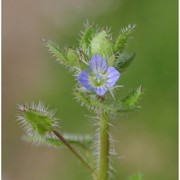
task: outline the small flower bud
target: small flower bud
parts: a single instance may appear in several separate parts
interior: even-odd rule
[[[100,32],[92,39],[91,44],[91,54],[93,55],[97,53],[103,57],[106,58],[104,57],[108,57],[112,55],[113,51],[113,45],[109,38],[107,32],[106,34],[106,30],[105,32],[104,30]]]

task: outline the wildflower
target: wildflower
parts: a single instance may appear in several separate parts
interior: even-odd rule
[[[108,68],[106,61],[98,54],[94,54],[89,64],[89,71],[88,71],[85,70],[81,72],[78,78],[78,80],[82,86],[89,90],[91,90],[97,93],[97,95],[102,96],[108,91],[108,89],[113,87],[116,83],[120,76],[120,74],[114,67],[110,66]]]

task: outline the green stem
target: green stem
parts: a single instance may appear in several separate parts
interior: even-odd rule
[[[109,132],[108,125],[108,118],[106,114],[104,113],[102,113],[100,121],[100,138],[99,136],[100,144],[100,156],[99,173],[98,180],[107,180],[108,178],[109,161],[109,137],[108,130]]]

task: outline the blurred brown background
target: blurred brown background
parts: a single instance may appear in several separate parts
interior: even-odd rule
[[[114,180],[126,179],[128,175],[138,171],[144,172],[144,180],[177,180],[177,1],[173,0],[153,0],[149,1],[139,0],[113,0],[109,1],[97,0],[54,0],[50,1],[42,0],[35,1],[19,0],[14,1],[10,0],[7,1],[3,0],[2,5],[3,34],[2,35],[2,60],[3,76],[2,82],[3,88],[2,98],[3,102],[2,127],[2,138],[3,144],[2,161],[3,169],[2,180],[85,180],[89,178],[89,174],[83,167],[69,152],[63,149],[51,148],[44,146],[37,146],[24,142],[21,138],[24,133],[18,126],[15,120],[17,112],[16,105],[20,103],[42,100],[52,108],[57,108],[57,115],[61,120],[61,126],[64,131],[68,131],[76,133],[92,133],[93,129],[88,130],[91,120],[83,114],[89,115],[85,108],[81,108],[75,100],[72,100],[72,88],[75,83],[74,79],[64,69],[54,62],[44,46],[42,40],[44,38],[55,40],[62,47],[68,45],[76,45],[80,29],[82,29],[82,25],[86,19],[99,25],[112,27],[113,36],[117,36],[119,29],[131,23],[137,24],[137,29],[134,35],[134,39],[130,41],[128,51],[134,50],[137,52],[137,56],[133,64],[121,78],[121,82],[125,87],[120,90],[119,94],[124,94],[140,84],[144,86],[145,92],[140,103],[143,108],[138,111],[120,116],[112,122],[115,128],[112,131],[113,136],[120,141],[116,145],[116,150],[120,158],[114,157],[114,165],[117,172],[114,176]]]

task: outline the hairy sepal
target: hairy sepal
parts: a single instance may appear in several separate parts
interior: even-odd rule
[[[120,103],[122,107],[123,108],[131,110],[137,109],[138,108],[137,103],[140,98],[140,97],[142,93],[142,87],[140,86],[134,90],[128,95],[124,98],[122,99]]]
[[[128,41],[131,37],[132,32],[134,32],[136,25],[128,25],[127,27],[122,29],[115,43],[114,48],[114,53],[122,53],[127,44]]]
[[[103,103],[99,100],[94,95],[90,96],[87,94],[83,92],[74,92],[74,94],[78,102],[80,102],[82,106],[85,106],[88,110],[95,111],[95,112],[99,109],[100,109],[106,112],[116,112],[117,110],[115,108],[110,105],[103,102]]]
[[[89,54],[90,46],[91,41],[93,37],[94,36],[96,31],[93,25],[91,25],[87,24],[86,26],[85,24],[85,29],[81,34],[80,41],[79,46],[80,44],[80,49],[84,51],[83,52],[87,53],[88,54]]]
[[[122,73],[123,72],[127,69],[132,62],[136,55],[136,54],[134,51],[133,53],[129,55],[127,54],[120,54],[120,56],[115,60],[114,67],[119,71]]]
[[[75,91],[74,94],[78,102],[80,102],[82,106],[84,106],[89,110],[96,112],[98,111],[96,110],[102,110],[103,112],[112,113],[127,112],[132,111],[138,108],[137,106],[131,104],[127,104],[127,99],[125,102],[124,99],[121,101],[117,101],[113,100],[109,101],[102,101],[98,99],[97,98],[97,97],[93,95],[90,96],[89,94],[83,92],[79,92]]]

